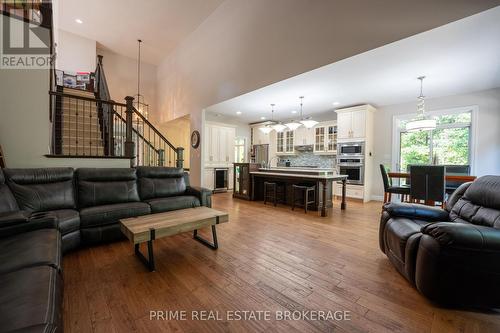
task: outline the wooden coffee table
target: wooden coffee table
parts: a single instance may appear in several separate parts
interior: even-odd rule
[[[217,250],[218,244],[216,230],[216,225],[222,223],[228,222],[228,214],[208,207],[198,207],[136,217],[120,220],[122,233],[135,245],[135,253],[144,264],[148,267],[150,271],[154,271],[155,267],[153,251],[153,240],[160,238],[170,236],[189,231],[193,231],[193,238],[212,249]],[[213,244],[198,235],[197,230],[209,226],[212,228]],[[140,250],[140,244],[147,242],[148,258],[143,255]]]

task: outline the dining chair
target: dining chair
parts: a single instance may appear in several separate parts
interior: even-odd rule
[[[411,182],[410,191],[410,197],[412,202],[421,201],[428,205],[435,205],[435,202],[439,202],[443,207],[445,200],[445,166],[425,165],[412,165],[410,168],[410,178]]]
[[[389,202],[392,200],[392,194],[399,194],[401,197],[401,202],[405,202],[405,197],[410,194],[410,187],[405,185],[399,186],[393,186],[391,177],[389,179],[385,166],[382,164],[380,164],[380,168],[382,176],[384,187],[384,203]]]
[[[445,171],[446,175],[470,175],[470,165],[445,165]],[[451,195],[462,183],[463,182],[451,181],[446,181],[446,188],[445,190],[447,195]]]

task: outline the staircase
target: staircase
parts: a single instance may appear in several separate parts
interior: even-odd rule
[[[64,95],[70,95],[76,97],[82,97],[85,99],[81,99],[70,97],[61,97],[60,102],[56,104],[56,114],[60,114],[60,136],[56,137],[60,143],[60,154],[68,156],[105,156],[104,138],[102,134],[98,111],[98,106],[93,92],[89,92],[81,90],[61,87],[60,89]]]

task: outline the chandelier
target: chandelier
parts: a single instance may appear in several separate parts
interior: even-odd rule
[[[420,80],[420,95],[418,96],[417,109],[417,116],[415,120],[409,121],[406,125],[406,129],[408,132],[425,131],[435,129],[437,125],[436,120],[426,117],[425,112],[425,97],[423,94],[423,81],[425,78],[425,76],[421,76],[417,78]]]

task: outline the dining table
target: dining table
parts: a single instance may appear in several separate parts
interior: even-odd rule
[[[477,178],[476,176],[468,175],[446,174],[445,175],[445,179],[446,181],[463,183],[473,181]],[[410,173],[408,172],[398,171],[400,172],[388,172],[388,177],[391,178],[410,179]]]

